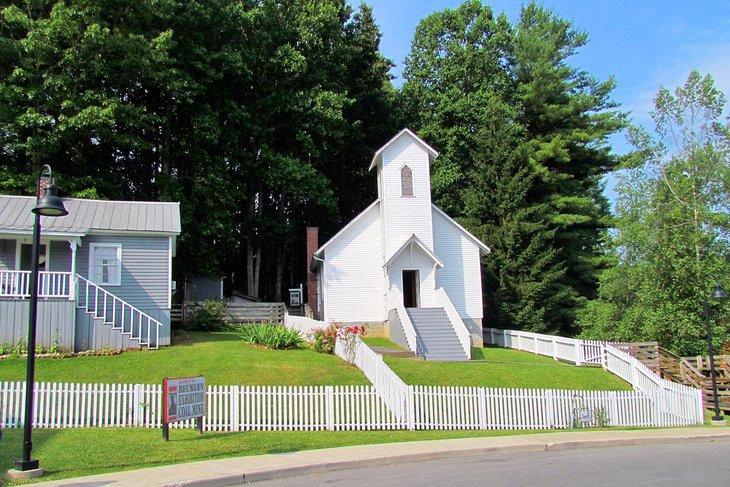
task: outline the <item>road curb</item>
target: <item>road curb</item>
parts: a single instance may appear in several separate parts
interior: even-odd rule
[[[558,451],[575,449],[708,441],[730,441],[730,428],[710,429],[566,432],[475,438],[422,441],[346,447],[285,453],[255,457],[243,457],[203,461],[115,473],[35,484],[41,486],[67,486],[115,484],[120,487],[225,487],[267,480],[358,468],[420,462],[438,459],[461,458],[483,455]]]
[[[491,446],[480,446],[424,452],[395,454],[377,457],[371,457],[312,464],[277,467],[250,471],[239,474],[181,483],[169,484],[164,487],[224,487],[268,480],[373,466],[379,466],[426,461],[437,459],[460,458],[491,453],[517,453],[559,451],[573,449],[680,443],[690,441],[717,441],[730,440],[730,432],[710,435],[637,438],[589,439],[549,442],[538,441],[515,445]]]

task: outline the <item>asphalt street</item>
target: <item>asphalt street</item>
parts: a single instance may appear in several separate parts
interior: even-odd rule
[[[259,487],[342,486],[355,487],[399,487],[418,486],[479,485],[521,487],[581,487],[652,486],[727,485],[730,479],[730,440],[721,440],[655,445],[623,446],[530,452],[490,452],[457,459],[450,458],[344,470],[256,482]]]

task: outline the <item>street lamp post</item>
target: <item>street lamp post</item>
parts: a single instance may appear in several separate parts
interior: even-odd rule
[[[709,308],[706,294],[704,300],[704,310],[706,322],[706,327],[710,368],[711,378],[713,390],[714,408],[714,415],[711,420],[714,422],[720,422],[724,424],[724,417],[721,413],[719,406],[716,372],[715,368],[711,326],[709,312]],[[728,297],[727,292],[721,287],[719,283],[716,283],[711,296],[714,299],[720,300]]]
[[[41,231],[40,216],[55,217],[68,215],[68,213],[53,184],[52,168],[48,165],[43,165],[39,172],[37,182],[37,191],[40,191],[41,178],[47,170],[49,181],[49,185],[42,196],[37,192],[36,207],[31,210],[35,216],[33,233],[32,253],[29,310],[27,374],[25,388],[24,441],[22,460],[16,460],[15,464],[17,472],[35,472],[34,476],[42,475],[38,459],[31,459],[32,441],[34,385],[34,371],[36,340],[37,306],[39,272],[38,263]]]

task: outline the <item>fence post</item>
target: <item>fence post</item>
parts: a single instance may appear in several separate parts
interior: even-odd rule
[[[556,422],[554,404],[554,393],[552,389],[545,390],[546,410],[546,414],[548,425],[547,425],[550,429],[554,429]]]
[[[481,427],[482,430],[488,430],[487,418],[486,395],[486,388],[480,386],[479,391],[479,408]]]
[[[663,388],[659,388],[654,395],[655,401],[655,412],[656,416],[655,425],[657,427],[661,427],[664,425],[663,416]]]
[[[334,431],[334,414],[335,410],[334,405],[334,390],[333,386],[325,386],[326,406],[326,415],[327,431]]]
[[[415,430],[416,415],[415,414],[415,397],[414,386],[410,385],[406,387],[407,399],[407,403],[408,407],[407,412],[407,425],[408,429],[412,431]]]
[[[143,405],[143,384],[135,384],[133,394],[133,408],[134,424],[137,426],[143,426],[142,419],[144,409]]]
[[[231,431],[240,431],[240,386],[234,386],[231,386],[230,395],[230,407],[229,412],[230,416],[228,422],[230,425]]]
[[[610,422],[610,426],[619,426],[618,419],[618,413],[619,409],[618,404],[618,391],[609,391],[611,413]]]
[[[582,366],[583,363],[582,358],[582,353],[583,349],[582,345],[583,341],[581,340],[576,340],[575,343],[575,362],[576,366]]]

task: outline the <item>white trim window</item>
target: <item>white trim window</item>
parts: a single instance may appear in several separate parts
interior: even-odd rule
[[[90,246],[89,269],[89,279],[96,284],[110,286],[121,286],[121,278],[122,245],[113,243],[92,243]]]
[[[400,172],[401,176],[401,197],[414,197],[413,178],[413,171],[407,164],[401,168]]]

